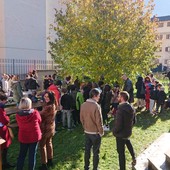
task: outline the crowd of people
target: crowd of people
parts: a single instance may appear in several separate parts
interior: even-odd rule
[[[167,95],[165,92],[165,87],[159,81],[154,78],[153,74],[149,74],[151,75],[147,75],[144,79],[140,76],[138,78],[136,83],[137,95],[136,93],[137,101],[137,109],[140,110],[143,108],[147,108],[146,109],[149,113],[154,115],[160,113],[164,112],[164,109],[168,107],[169,107],[169,100],[166,101],[167,97]]]
[[[62,128],[71,131],[82,123],[85,134],[85,164],[84,169],[89,170],[90,151],[93,146],[93,169],[97,170],[99,161],[99,153],[101,142],[101,138],[104,134],[104,131],[110,131],[109,122],[109,115],[115,117],[115,121],[113,130],[113,134],[116,138],[117,150],[119,157],[120,170],[125,170],[125,147],[126,145],[132,157],[132,165],[136,165],[136,157],[133,147],[129,138],[132,133],[132,128],[135,122],[134,95],[134,86],[136,89],[136,99],[137,111],[144,109],[153,115],[164,112],[164,109],[170,106],[170,100],[165,101],[167,97],[162,84],[154,78],[153,74],[149,74],[144,78],[138,75],[135,87],[126,74],[121,75],[124,82],[122,89],[118,82],[116,82],[112,85],[107,84],[102,80],[96,83],[95,82],[81,83],[77,76],[73,83],[70,75],[63,80],[58,79],[56,74],[52,75],[45,75],[43,82],[43,90],[39,90],[40,99],[42,103],[42,110],[36,110],[32,108],[32,103],[38,101],[37,90],[40,86],[37,80],[38,74],[34,71],[26,75],[25,83],[23,88],[18,77],[19,76],[15,75],[10,76],[6,74],[2,74],[2,89],[0,95],[0,136],[6,140],[2,147],[3,169],[13,166],[7,160],[7,151],[11,143],[11,138],[8,126],[10,121],[8,116],[7,116],[4,108],[9,96],[13,96],[20,111],[16,114],[16,120],[19,128],[18,137],[20,145],[20,149],[17,161],[17,170],[22,170],[27,152],[29,152],[29,161],[28,165],[30,170],[35,168],[37,148],[39,144],[42,165],[41,165],[40,170],[45,170],[52,166],[53,166],[53,149],[52,140],[55,132],[59,130],[59,124],[61,121]],[[26,97],[23,93],[23,89],[28,92]]]

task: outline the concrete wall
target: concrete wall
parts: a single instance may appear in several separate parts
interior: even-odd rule
[[[23,59],[33,59],[48,60],[52,57],[48,54],[49,48],[49,42],[46,38],[50,35],[50,29],[49,31],[50,26],[54,21],[55,8],[59,9],[63,8],[62,0],[23,0],[0,0],[0,58],[5,58],[10,59],[8,58]],[[56,34],[51,33],[54,39]]]
[[[0,8],[4,8],[4,20],[5,30],[4,34],[5,38],[5,42],[6,58],[38,59],[46,59],[46,1],[44,0],[28,0],[30,1],[24,0],[0,0],[3,2],[3,6]]]
[[[45,75],[48,75],[46,76],[51,75],[51,76],[57,72],[54,70],[37,70],[38,77],[37,81],[38,79],[38,84],[40,85],[40,89],[43,90],[43,82]]]
[[[54,14],[55,16],[55,9],[60,10],[61,8],[65,9],[65,7],[62,2],[64,1],[61,0],[47,0],[46,3],[46,22],[47,20],[46,25],[46,36],[49,37],[49,36],[53,38],[54,39],[56,38],[56,34],[54,32],[50,31],[50,25],[54,23],[55,18]],[[48,52],[50,49],[49,42],[48,38],[46,42],[47,52],[47,59],[50,59],[51,57],[49,53]]]
[[[5,47],[4,49],[5,45],[5,36],[4,31],[5,33],[4,17],[4,7],[3,9],[4,5],[4,2],[1,0],[0,1],[0,59],[3,59],[5,56]]]

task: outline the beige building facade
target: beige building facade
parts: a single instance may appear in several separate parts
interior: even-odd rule
[[[170,66],[170,15],[168,16],[157,17],[158,19],[158,25],[156,39],[157,42],[160,43],[160,46],[155,53],[155,55],[159,56],[159,63],[162,64],[163,67],[168,67],[169,70]]]

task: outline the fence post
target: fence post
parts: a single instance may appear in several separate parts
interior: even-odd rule
[[[36,70],[36,60],[34,60],[34,70]]]
[[[15,60],[13,59],[12,61],[13,73],[14,75],[15,73]]]
[[[52,71],[54,68],[54,63],[52,59]]]

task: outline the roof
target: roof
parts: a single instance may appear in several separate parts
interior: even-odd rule
[[[159,19],[159,21],[170,21],[170,15],[166,16],[155,17]]]

